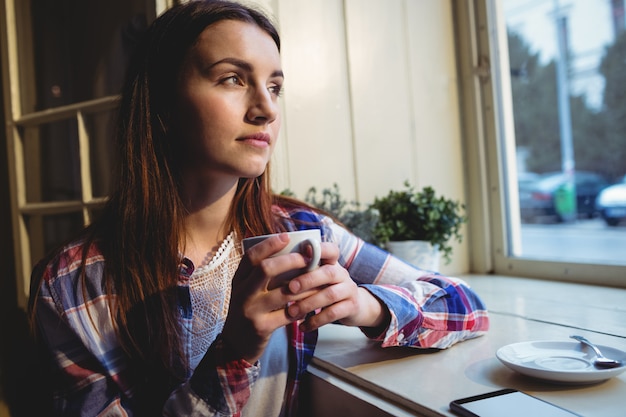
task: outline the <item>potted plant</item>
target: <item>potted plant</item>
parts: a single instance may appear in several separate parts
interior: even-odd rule
[[[437,270],[439,262],[440,253],[447,264],[451,261],[452,248],[450,244],[451,239],[461,242],[460,228],[467,220],[465,213],[465,206],[459,202],[437,195],[431,186],[424,187],[421,191],[416,191],[407,180],[404,184],[406,189],[398,191],[391,190],[387,196],[380,198],[376,198],[370,207],[378,211],[379,219],[373,233],[378,244],[384,247],[395,255],[424,269]],[[424,245],[426,250],[434,258],[432,263],[427,263],[423,260],[424,254]]]
[[[324,211],[331,214],[357,236],[366,241],[372,243],[376,243],[374,233],[378,220],[378,212],[372,208],[368,207],[362,209],[360,203],[346,201],[341,195],[338,185],[335,183],[332,188],[326,188],[322,190],[320,195],[315,187],[311,187],[308,191],[305,197],[305,202]]]

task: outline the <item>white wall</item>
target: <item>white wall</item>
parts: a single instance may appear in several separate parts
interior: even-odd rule
[[[282,137],[273,162],[275,191],[290,189],[302,198],[311,185],[323,190],[337,183],[345,198],[366,204],[394,189],[402,188],[406,179],[418,188],[431,184],[439,194],[465,202],[464,173],[458,96],[459,92],[454,47],[451,2],[439,0],[253,0],[276,17],[281,34],[283,66],[286,76],[283,104],[283,122]],[[463,245],[454,247],[454,261],[449,265],[442,265],[442,272],[452,274],[467,272],[469,268],[466,238]]]

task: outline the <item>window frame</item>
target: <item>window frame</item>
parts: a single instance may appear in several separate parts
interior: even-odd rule
[[[32,266],[39,254],[33,256],[33,246],[36,252],[41,252],[43,244],[28,230],[26,222],[27,217],[73,213],[81,213],[85,225],[89,224],[92,211],[102,206],[107,197],[93,197],[91,183],[90,154],[91,136],[85,126],[85,118],[92,114],[114,110],[117,106],[119,96],[115,95],[34,112],[23,112],[28,107],[22,104],[32,102],[34,95],[34,63],[33,40],[29,30],[30,3],[19,0],[0,0],[0,8],[3,12],[0,21],[0,51],[5,130],[7,146],[7,160],[12,231],[13,253],[6,256],[14,256],[17,305],[25,309],[28,302]],[[24,164],[24,133],[26,129],[41,126],[48,123],[72,120],[77,124],[80,161],[81,198],[76,200],[33,203],[29,203],[26,198],[27,181]],[[176,3],[176,0],[145,0],[148,11],[152,19]]]
[[[507,194],[517,196],[516,178],[507,175],[506,166],[515,159],[511,96],[506,87],[509,83],[508,73],[497,71],[498,67],[508,68],[507,37],[498,35],[506,32],[499,0],[469,0],[454,2],[455,33],[459,68],[465,152],[468,168],[467,186],[468,194],[468,205],[471,209],[469,228],[471,272],[526,277],[620,287],[626,287],[626,266],[605,264],[548,261],[517,258],[509,255],[517,244],[518,230],[513,229],[513,238],[509,239],[507,228],[508,219],[518,214],[517,198],[507,198]]]

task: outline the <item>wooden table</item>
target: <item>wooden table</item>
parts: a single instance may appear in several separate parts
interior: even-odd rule
[[[519,389],[587,417],[626,417],[626,372],[603,382],[589,385],[556,384],[521,375],[504,366],[494,355],[498,348],[513,343],[537,340],[557,340],[570,341],[569,335],[576,333],[585,336],[594,342],[626,351],[626,290],[596,286],[498,276],[463,276],[465,280],[480,294],[490,311],[491,328],[487,335],[455,345],[449,349],[440,351],[424,351],[403,347],[382,349],[378,343],[366,339],[358,329],[335,325],[322,327],[314,360],[309,370],[312,375],[310,387],[312,414],[316,416],[454,416],[448,407],[451,400],[484,393],[506,387]]]

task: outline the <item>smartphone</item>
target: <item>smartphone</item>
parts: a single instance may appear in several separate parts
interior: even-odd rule
[[[497,391],[461,399],[455,400],[450,403],[450,410],[459,416],[468,417],[526,417],[530,416],[553,417],[564,417],[581,416],[563,408],[538,398],[514,389],[503,389]]]

